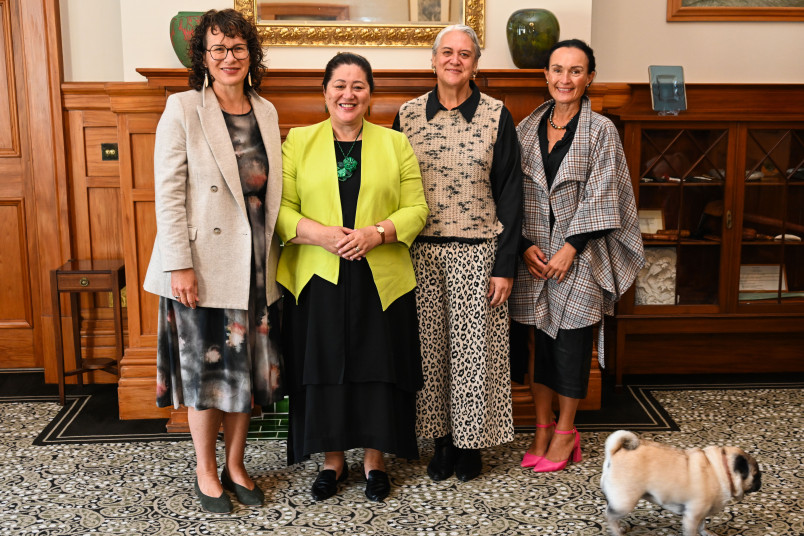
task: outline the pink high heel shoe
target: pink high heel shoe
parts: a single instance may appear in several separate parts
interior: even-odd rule
[[[530,454],[526,451],[523,458],[521,463],[521,467],[526,468],[534,467],[543,457]],[[549,424],[540,424],[536,423],[536,428],[550,428],[556,426],[556,422],[554,421]]]
[[[567,459],[559,462],[553,462],[544,457],[535,465],[533,471],[536,472],[553,472],[563,470],[571,460],[574,463],[579,463],[582,459],[582,454],[580,446],[580,435],[574,427],[571,431],[554,430],[556,434],[566,435],[571,434],[575,434],[574,446],[570,455]]]

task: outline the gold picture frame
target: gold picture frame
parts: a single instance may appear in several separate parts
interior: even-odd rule
[[[262,21],[257,17],[259,0],[234,0],[234,8],[257,25],[263,46],[325,46],[390,47],[430,47],[439,31],[445,27],[447,23],[420,23],[380,24],[359,23],[352,21],[340,21],[336,23],[296,21]],[[463,20],[458,21],[473,28],[477,34],[481,47],[484,47],[485,31],[485,0],[455,0],[462,2]]]
[[[773,2],[774,6],[765,7],[763,0],[755,0],[757,5],[749,7],[734,7],[726,0],[719,2],[713,2],[717,5],[696,6],[694,0],[667,0],[667,21],[676,22],[711,21],[804,21],[804,7],[799,7],[802,0],[788,0],[788,6],[778,6],[778,2]]]
[[[663,209],[638,209],[638,215],[640,232],[644,234],[655,234],[660,230],[665,229],[665,219]]]

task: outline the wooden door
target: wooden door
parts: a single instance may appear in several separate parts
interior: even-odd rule
[[[0,368],[46,367],[54,364],[52,313],[50,303],[49,271],[65,261],[69,251],[69,232],[66,223],[66,187],[59,93],[60,75],[60,44],[58,40],[58,0],[0,0],[0,245]],[[48,378],[55,381],[55,371]]]

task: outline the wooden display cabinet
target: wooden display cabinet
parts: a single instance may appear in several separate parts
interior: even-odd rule
[[[648,85],[634,85],[631,102],[615,113],[624,128],[624,144],[639,209],[647,262],[634,286],[619,303],[616,320],[615,374],[620,385],[624,374],[763,372],[804,371],[804,116],[804,86],[733,86],[695,85],[687,87],[689,110],[677,116],[659,116],[652,111]]]

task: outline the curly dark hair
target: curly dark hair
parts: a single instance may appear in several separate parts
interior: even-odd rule
[[[190,87],[196,90],[202,90],[204,82],[204,76],[207,71],[204,65],[204,58],[207,51],[205,40],[207,30],[211,28],[221,32],[228,38],[241,37],[246,41],[249,51],[249,72],[251,76],[251,87],[246,77],[244,85],[258,91],[262,79],[264,67],[263,63],[264,55],[256,26],[239,12],[232,9],[206,11],[202,17],[191,38],[188,48],[192,63],[188,80]],[[209,84],[215,79],[209,74]]]

